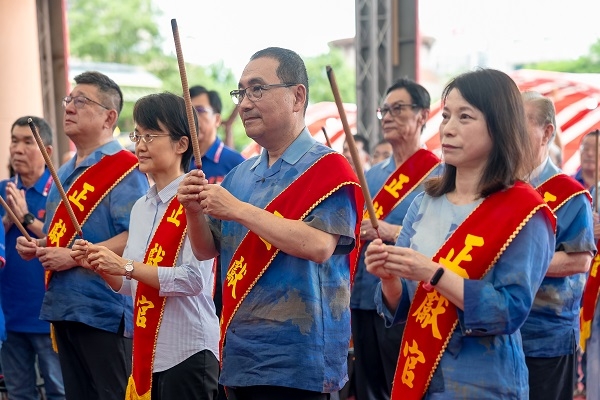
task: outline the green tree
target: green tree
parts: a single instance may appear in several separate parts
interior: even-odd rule
[[[525,64],[522,68],[545,70],[562,72],[583,73],[600,73],[600,40],[599,40],[591,46],[589,50],[589,54],[580,57],[574,60],[559,60]]]
[[[309,95],[310,103],[312,104],[324,101],[334,101],[332,90],[326,72],[326,66],[330,65],[334,72],[340,96],[343,102],[348,103],[356,103],[356,79],[355,68],[346,61],[341,50],[330,46],[329,52],[313,57],[306,57],[305,62],[309,78]]]
[[[84,60],[89,60],[137,65],[144,65],[152,60],[161,53],[162,38],[155,20],[160,12],[151,0],[142,0],[112,1],[108,7],[105,0],[68,0],[68,14],[71,53]]]
[[[162,82],[161,91],[168,91],[182,95],[182,86],[176,56],[164,54],[162,46],[165,40],[161,35],[157,22],[160,12],[152,0],[135,0],[111,1],[108,7],[105,0],[68,0],[68,16],[71,56],[86,61],[109,62],[142,66],[147,71],[157,76]],[[235,107],[229,99],[229,91],[237,86],[237,82],[230,69],[226,68],[222,62],[205,67],[186,63],[186,75],[190,85],[201,84],[220,93],[223,101],[223,117],[227,118]],[[119,119],[119,125],[122,131],[130,131],[133,127],[132,114],[133,102],[126,102]],[[238,120],[233,127],[235,147],[243,147],[248,141]]]

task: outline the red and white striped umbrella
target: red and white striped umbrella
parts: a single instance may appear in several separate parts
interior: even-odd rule
[[[579,166],[579,146],[582,136],[600,127],[600,74],[578,74],[531,70],[519,70],[509,73],[519,87],[521,91],[536,91],[551,98],[554,102],[557,114],[557,122],[560,138],[563,145],[563,168],[566,173],[573,174]],[[308,106],[306,117],[306,123],[309,130],[314,137],[322,143],[326,143],[322,128],[324,127],[335,150],[341,151],[344,140],[344,134],[343,129],[336,106],[334,102],[322,102]],[[439,127],[441,120],[441,103],[438,101],[432,105],[430,115],[422,136],[422,140],[425,146],[440,155],[440,148]],[[356,134],[357,111],[355,104],[344,104],[345,111],[351,131]],[[243,156],[250,157],[260,152],[260,146],[253,142],[242,151]]]

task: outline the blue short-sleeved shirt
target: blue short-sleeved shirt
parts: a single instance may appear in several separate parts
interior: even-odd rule
[[[440,361],[424,399],[528,399],[528,372],[526,367],[519,328],[525,320],[554,252],[554,230],[543,212],[537,212],[524,226],[498,260],[492,270],[480,280],[465,279],[464,284],[464,312],[457,308],[458,324]],[[445,195],[434,199],[423,193],[416,198],[407,213],[397,245],[414,249],[429,257],[433,256],[445,241],[480,202],[457,206],[448,201]],[[388,324],[405,322],[410,304],[418,282],[403,280],[404,292],[399,306],[393,317],[383,304],[380,284],[377,289],[376,300],[378,311],[385,316]]]
[[[357,218],[354,198],[346,188],[341,188],[321,203],[303,220],[314,228],[340,236],[335,254],[322,265],[280,252],[241,305],[227,330],[220,381],[224,386],[237,387],[260,385],[273,385],[320,392],[331,392],[339,390],[347,380],[347,354],[350,336],[349,285],[349,259],[346,254],[354,247],[354,229]],[[332,150],[316,142],[305,129],[272,166],[268,166],[266,152],[241,164],[230,172],[221,184],[236,197],[262,209],[277,195],[319,158]],[[221,229],[222,280],[226,283],[227,268],[237,247],[247,232],[246,227],[231,221],[214,221]]]
[[[125,325],[125,335],[129,337],[133,331],[132,301],[130,297],[113,292],[99,275],[80,267],[76,267],[63,271],[53,273],[41,310],[40,318],[47,321],[76,321],[100,329],[116,333],[123,318]],[[84,238],[93,243],[99,243],[128,230],[131,207],[149,188],[147,177],[136,168],[121,180],[99,204],[82,227]],[[117,141],[111,141],[97,149],[76,167],[74,157],[56,172],[66,192],[68,191],[75,179],[88,167],[98,162],[103,155],[112,155],[123,149]],[[46,210],[47,215],[43,231],[48,232],[49,225],[60,201],[60,196],[54,184],[48,196]]]
[[[13,224],[6,234],[7,254],[6,253],[7,262],[5,268],[0,271],[0,289],[7,330],[14,332],[37,333],[49,333],[50,329],[48,322],[39,319],[41,305],[45,294],[44,269],[37,258],[27,261],[23,260],[15,249],[17,238],[22,235],[17,226]],[[44,221],[46,201],[52,181],[50,172],[47,168],[34,185],[29,188],[25,187],[18,176],[11,179],[16,185],[19,190],[24,190],[28,210],[38,219]],[[0,183],[0,195],[6,200],[6,187],[9,180],[5,180]],[[1,207],[0,215],[4,216],[5,210]]]
[[[352,309],[369,310],[375,310],[374,293],[379,282],[379,278],[367,272],[364,259],[366,250],[370,242],[365,242],[362,247],[353,286],[350,305]],[[367,171],[365,175],[370,194],[372,198],[378,193],[385,183],[390,175],[397,169],[393,156],[375,165]],[[396,225],[402,225],[402,221],[410,205],[416,196],[424,190],[424,181],[419,185],[398,204],[396,206],[383,221]],[[429,177],[438,175],[441,169],[440,165],[430,173]]]
[[[580,305],[587,274],[580,273],[565,277],[545,277],[537,293],[529,316],[521,329],[525,354],[529,357],[555,357],[574,353],[579,339],[579,317]],[[596,248],[593,235],[593,221],[590,201],[585,195],[581,194],[570,199],[555,212],[557,219],[557,227],[555,251],[563,251],[567,253],[582,252],[595,252]],[[561,171],[548,159],[539,175],[531,180],[531,184],[536,187]]]
[[[238,152],[224,144],[218,136],[215,141],[201,158],[202,164],[202,170],[210,183],[221,183],[228,172],[245,160],[245,158]],[[195,168],[195,159],[192,155],[192,157],[188,171]]]

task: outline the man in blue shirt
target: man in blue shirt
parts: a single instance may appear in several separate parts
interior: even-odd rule
[[[15,248],[17,239],[22,233],[1,208],[3,226],[6,231],[7,255],[7,266],[0,271],[0,291],[6,323],[7,337],[1,349],[2,364],[7,390],[11,398],[24,400],[37,398],[35,363],[37,356],[40,373],[44,381],[45,393],[49,399],[65,399],[64,388],[58,354],[53,350],[50,335],[50,324],[46,321],[40,320],[39,315],[45,292],[43,267],[38,259],[26,261],[21,258]],[[52,183],[52,178],[39,148],[28,125],[28,118],[32,119],[49,154],[52,154],[52,130],[43,118],[26,116],[18,119],[13,123],[11,130],[10,161],[15,174],[13,178],[0,182],[0,193],[16,216],[32,237],[40,238],[44,237],[43,228],[45,213],[46,199]]]
[[[388,88],[382,109],[378,114],[380,118],[385,139],[391,144],[393,154],[385,160],[375,165],[365,174],[368,188],[374,202],[383,205],[376,197],[380,191],[387,193],[383,189],[390,177],[397,176],[399,167],[406,174],[412,173],[406,186],[407,190],[413,181],[415,184],[404,196],[394,200],[393,206],[386,204],[383,208],[392,210],[380,218],[378,231],[374,231],[368,218],[363,219],[361,229],[362,248],[351,297],[352,329],[354,348],[354,387],[357,399],[374,400],[390,399],[391,388],[403,333],[403,323],[387,329],[383,319],[377,313],[374,296],[380,278],[367,272],[365,262],[365,250],[372,240],[378,237],[388,244],[395,244],[408,208],[418,194],[424,190],[423,182],[430,176],[438,174],[440,167],[432,171],[415,172],[423,162],[421,156],[425,150],[421,149],[421,134],[429,113],[430,103],[430,95],[424,87],[407,78],[398,80]],[[407,103],[414,107],[406,107]]]
[[[584,287],[592,256],[596,249],[593,236],[591,204],[583,187],[575,183],[574,196],[569,190],[567,200],[561,207],[554,209],[557,219],[555,252],[545,277],[537,293],[529,315],[521,329],[524,351],[529,373],[530,399],[559,400],[573,398],[574,378],[576,374],[576,354],[579,335],[579,323],[580,305]],[[555,111],[552,101],[536,92],[524,92],[523,97],[527,120],[527,125],[533,148],[537,150],[537,168],[531,173],[530,182],[535,188],[562,172],[552,162],[549,157],[549,148],[556,133]],[[542,194],[546,198],[545,189]]]
[[[26,259],[37,257],[47,271],[52,274],[42,306],[40,318],[53,323],[67,397],[75,399],[124,399],[128,375],[131,371],[132,302],[130,297],[117,294],[105,285],[104,280],[95,273],[77,265],[70,255],[70,248],[53,246],[44,238],[32,243],[19,236],[17,243],[19,254]],[[134,157],[129,153],[122,153],[123,147],[112,137],[123,102],[120,87],[107,76],[98,72],[85,72],[75,77],[76,84],[70,95],[63,100],[65,132],[76,146],[76,156],[60,168],[57,174],[66,192],[77,183],[77,178],[91,169],[105,157]],[[88,192],[101,191],[104,196],[94,207],[85,221],[80,221],[84,238],[90,242],[106,246],[118,254],[122,254],[128,235],[129,217],[132,206],[148,189],[146,176],[136,168],[124,173],[109,192],[99,188],[112,182],[101,182],[101,176],[91,183]],[[58,234],[51,236],[50,224],[61,201],[57,188],[54,184],[48,194],[44,229],[52,243]],[[77,193],[76,201],[85,201],[90,194]]]
[[[218,127],[221,125],[221,117],[222,103],[219,94],[215,91],[208,91],[205,87],[197,85],[189,89],[192,104],[198,115],[198,137],[199,141],[202,165],[202,169],[210,183],[221,183],[227,173],[236,166],[246,159],[238,152],[224,144],[217,134]],[[195,159],[193,156],[188,171],[195,168]]]
[[[308,79],[304,62],[297,54],[287,49],[267,48],[254,54],[244,70],[237,89],[231,92],[248,135],[265,149],[261,155],[245,161],[230,172],[220,186],[208,184],[202,171],[191,171],[179,187],[178,197],[186,208],[190,238],[195,255],[200,259],[212,258],[219,250],[224,264],[233,266],[222,272],[224,297],[223,318],[227,315],[231,298],[235,299],[235,285],[252,283],[248,291],[238,292],[237,305],[226,332],[220,383],[228,388],[228,397],[235,399],[328,399],[330,394],[339,390],[347,380],[346,361],[350,334],[349,287],[350,277],[348,252],[354,248],[356,223],[363,208],[351,195],[353,186],[346,184],[354,174],[346,160],[327,147],[316,142],[306,128],[304,119],[308,98]],[[295,195],[296,201],[286,201],[282,206],[303,201],[303,195],[311,188],[307,186],[292,192],[288,190],[304,174],[315,173],[316,163],[324,158],[333,159],[335,169],[346,180],[312,206],[301,220],[284,218],[286,210],[276,210],[272,213],[263,209],[282,196]],[[257,247],[244,248],[246,235],[261,238]],[[278,250],[264,265],[262,255],[273,248]],[[234,252],[241,249],[248,250],[247,259],[238,259]],[[211,225],[206,222],[205,215],[211,216]],[[248,271],[242,264],[247,261]]]

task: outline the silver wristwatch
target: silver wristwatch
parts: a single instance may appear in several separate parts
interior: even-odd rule
[[[127,280],[131,280],[132,278],[132,273],[134,269],[133,260],[127,260],[127,262],[124,266],[125,272],[125,277]]]

